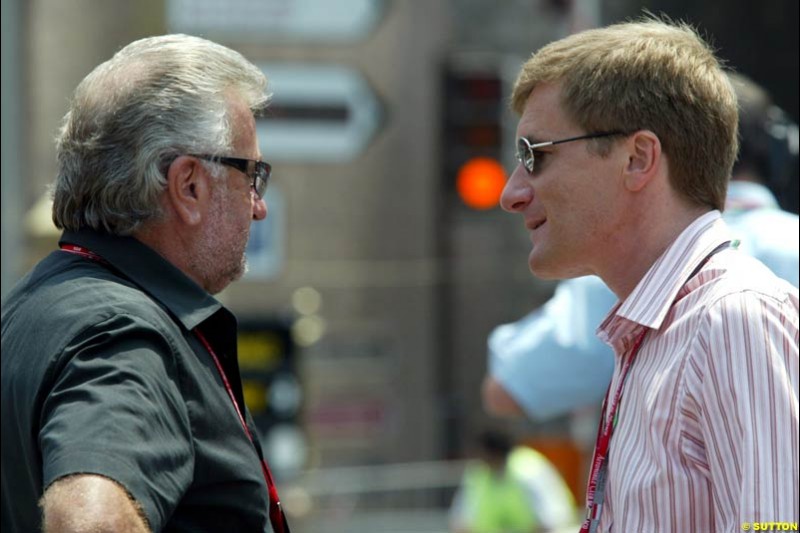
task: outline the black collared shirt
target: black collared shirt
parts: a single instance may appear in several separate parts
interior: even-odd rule
[[[221,304],[152,249],[132,238],[116,237],[92,231],[64,232],[61,242],[83,246],[103,258],[102,262],[59,250],[42,260],[11,292],[2,307],[2,531],[36,531],[41,529],[38,501],[47,486],[62,476],[78,473],[100,474],[119,482],[141,504],[154,531],[272,531],[268,518],[269,498],[260,465],[260,444],[247,438],[213,360],[192,330],[199,327],[219,358],[240,406],[244,407],[237,358],[235,317]],[[251,416],[245,413],[252,435],[257,438]]]

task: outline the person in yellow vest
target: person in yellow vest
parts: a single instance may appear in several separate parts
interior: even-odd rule
[[[465,469],[462,482],[454,498],[450,513],[450,528],[453,533],[543,533],[574,524],[576,516],[574,497],[564,481],[552,464],[539,452],[527,446],[513,446],[510,438],[505,434],[495,431],[486,431],[479,436],[480,457]]]

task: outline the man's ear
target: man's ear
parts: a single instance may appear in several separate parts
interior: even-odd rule
[[[643,189],[652,179],[656,174],[661,163],[662,154],[660,140],[656,134],[648,130],[640,130],[632,134],[628,141],[629,152],[627,165],[624,170],[624,184],[629,191],[637,192]]]
[[[200,223],[207,208],[210,197],[211,177],[204,167],[196,158],[188,156],[178,156],[170,165],[167,171],[167,200],[174,210],[177,217],[185,224],[192,226]]]

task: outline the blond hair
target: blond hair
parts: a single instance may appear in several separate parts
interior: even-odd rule
[[[521,115],[532,89],[543,82],[561,84],[561,102],[569,118],[588,132],[651,130],[658,136],[668,160],[672,187],[689,203],[722,210],[724,204],[728,180],[738,149],[736,96],[725,72],[709,46],[690,25],[649,18],[641,21],[621,23],[572,35],[548,45],[537,52],[524,64],[514,86],[511,101],[512,108]]]

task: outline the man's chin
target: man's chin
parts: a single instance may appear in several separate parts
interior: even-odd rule
[[[242,260],[236,269],[229,274],[226,286],[234,282],[241,280],[249,270],[249,266],[245,257],[243,256]]]
[[[565,278],[551,271],[544,269],[535,268],[529,264],[529,270],[536,278],[544,280],[558,280]]]
[[[221,292],[232,283],[239,280],[248,272],[249,268],[248,263],[244,257],[242,261],[236,269],[232,269],[228,274],[221,276],[217,282],[207,289],[210,294],[215,295]]]
[[[583,268],[570,268],[563,265],[554,265],[550,264],[544,265],[529,261],[529,271],[536,277],[543,280],[563,280],[576,278],[593,274],[594,273]]]
[[[577,276],[562,264],[550,258],[544,257],[532,251],[529,257],[528,264],[530,272],[537,278],[545,280],[558,280],[572,278]]]
[[[531,250],[528,260],[529,271],[536,277],[544,280],[559,279],[555,272],[551,263],[541,256],[540,250]]]

